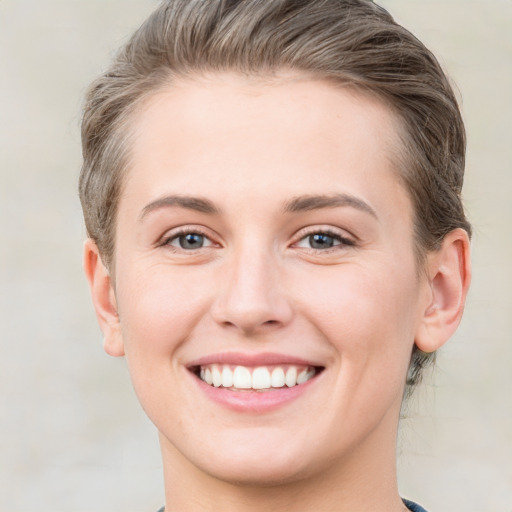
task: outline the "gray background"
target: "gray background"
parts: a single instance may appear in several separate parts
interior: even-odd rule
[[[82,242],[85,237],[76,189],[80,158],[79,125],[81,97],[89,81],[105,67],[111,54],[156,4],[150,0],[0,0],[0,428],[0,512],[70,512],[155,511],[163,502],[161,466],[155,429],[144,416],[132,392],[124,361],[106,357],[81,269]],[[512,241],[511,102],[512,82],[512,0],[384,0],[383,4],[435,52],[460,88],[469,141],[465,202],[475,227],[473,246],[474,278],[465,316],[459,332],[441,352],[437,368],[411,402],[400,432],[400,488],[403,495],[416,499],[433,512],[512,512]]]

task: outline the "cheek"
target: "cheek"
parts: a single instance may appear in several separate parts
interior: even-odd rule
[[[414,339],[418,290],[413,267],[407,272],[407,265],[392,265],[385,262],[379,266],[351,265],[320,269],[308,279],[307,286],[302,289],[302,311],[317,327],[338,352],[342,360],[353,361],[361,364],[373,362],[381,367],[383,360],[390,361],[388,367],[407,366]]]
[[[192,272],[185,268],[173,268],[163,264],[146,267],[133,265],[131,269],[124,270],[123,278],[118,287],[118,300],[123,338],[128,359],[132,358],[142,361],[147,358],[173,351],[181,344],[208,309],[211,296],[210,288],[203,285],[208,280],[197,268]]]
[[[204,276],[194,276],[185,270],[162,265],[147,266],[134,265],[129,268],[120,269],[119,274],[124,278],[118,282],[117,293],[122,334],[128,368],[136,394],[147,415],[158,425],[162,422],[169,422],[176,431],[181,429],[178,410],[184,406],[184,397],[179,385],[182,369],[180,365],[180,348],[187,343],[191,333],[207,312],[210,299],[209,287],[200,286],[204,282]]]

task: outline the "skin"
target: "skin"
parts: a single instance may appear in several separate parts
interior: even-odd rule
[[[447,236],[440,251],[429,255],[424,271],[418,272],[414,251],[412,202],[398,179],[392,156],[397,144],[397,122],[384,104],[351,90],[306,77],[283,75],[271,80],[224,74],[184,79],[149,98],[132,123],[133,151],[120,203],[116,236],[115,277],[104,268],[93,240],[85,244],[85,267],[108,354],[126,357],[135,389],[144,410],[159,429],[165,474],[167,511],[253,510],[332,511],[404,510],[397,491],[395,456],[397,427],[406,374],[414,343],[427,352],[438,349],[459,324],[469,280],[469,243],[466,233],[458,229]],[[262,413],[234,411],[206,397],[187,365],[206,355],[234,352],[252,355],[271,352],[305,359],[325,368],[294,401]],[[204,245],[192,250],[180,246],[180,229],[204,235]],[[342,198],[336,205],[317,204],[311,209],[298,208],[303,197]],[[333,247],[311,247],[310,235],[327,232],[333,237]],[[206,199],[215,211],[198,211],[196,202],[176,201],[176,196]]]

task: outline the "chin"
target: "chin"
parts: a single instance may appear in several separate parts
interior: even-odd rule
[[[217,479],[233,485],[245,487],[271,487],[295,483],[310,476],[311,468],[303,467],[303,465],[298,466],[296,460],[277,460],[272,457],[264,457],[258,456],[251,459],[243,459],[233,460],[218,465],[209,464],[207,468],[200,468]]]
[[[214,435],[204,442],[200,444],[181,446],[179,451],[198,471],[216,479],[234,485],[248,487],[270,487],[299,481],[315,473],[318,469],[314,460],[318,454],[304,449],[304,441],[298,433],[294,434],[273,429],[269,432],[264,429],[247,428],[240,431],[233,429],[227,429],[220,435]]]

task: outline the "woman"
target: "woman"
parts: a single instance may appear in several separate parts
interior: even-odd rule
[[[159,431],[164,469],[167,512],[204,510],[383,511],[423,510],[399,497],[396,479],[396,436],[402,397],[419,379],[421,370],[459,325],[470,278],[469,251],[470,228],[461,205],[465,144],[464,128],[450,84],[430,52],[377,5],[366,0],[321,0],[313,2],[282,0],[168,0],[153,13],[88,92],[82,131],[84,155],[80,192],[89,239],[85,247],[85,268],[108,354],[126,357],[138,399]]]

